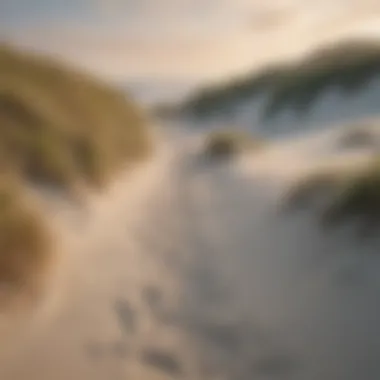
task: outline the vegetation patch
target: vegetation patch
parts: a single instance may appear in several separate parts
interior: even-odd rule
[[[359,39],[352,39],[340,42],[336,42],[318,49],[309,55],[297,61],[271,66],[220,85],[204,89],[193,95],[182,107],[185,112],[199,116],[209,116],[235,106],[245,100],[252,101],[255,96],[266,95],[267,99],[262,111],[262,117],[264,121],[272,118],[286,108],[290,108],[301,113],[307,112],[322,93],[329,88],[337,89],[348,95],[359,90],[369,83],[372,79],[380,74],[380,45],[377,40]]]
[[[291,186],[282,202],[285,209],[290,210],[296,210],[303,209],[311,205],[315,199],[330,193],[338,188],[341,184],[343,180],[343,176],[333,171],[326,171],[322,170],[306,176],[296,181],[296,183]]]
[[[39,209],[33,206],[28,196],[29,185],[34,185],[38,188],[46,186],[61,191],[66,195],[73,195],[78,187],[101,188],[127,164],[132,164],[147,157],[152,147],[145,118],[137,106],[122,93],[115,90],[85,74],[64,66],[49,58],[19,51],[9,46],[0,45],[0,293],[1,301],[19,291],[32,290],[47,273],[54,246],[50,232]]]
[[[264,117],[271,118],[288,106],[300,112],[307,112],[314,101],[327,89],[333,87],[348,95],[357,91],[369,83],[372,79],[380,74],[380,44],[376,41],[356,39],[328,45],[317,50],[305,58],[289,66],[285,74],[275,84],[269,101],[264,112]]]
[[[330,228],[350,222],[357,221],[360,234],[366,236],[374,232],[380,225],[380,162],[377,157],[368,167],[353,170],[345,172],[341,171],[321,172],[315,173],[298,182],[291,190],[288,195],[286,200],[285,205],[293,209],[301,206],[307,206],[314,199],[320,196],[324,196],[326,201],[323,203],[319,221],[323,228]]]
[[[0,289],[1,301],[5,301],[7,297],[14,292],[27,289],[31,290],[42,280],[50,263],[52,257],[53,243],[53,239],[45,222],[42,216],[36,208],[32,206],[30,201],[25,198],[22,191],[15,181],[7,176],[0,179]]]
[[[62,66],[50,59],[17,51],[7,46],[0,46],[0,164],[17,172],[22,177],[38,183],[51,185],[68,190],[80,181],[89,186],[102,186],[125,163],[139,160],[149,153],[150,143],[144,117],[136,105],[123,94],[116,91],[84,74]]]
[[[285,66],[279,65],[274,65],[264,69],[259,74],[255,73],[241,77],[229,80],[228,82],[202,89],[191,96],[182,105],[183,112],[202,118],[221,114],[232,109],[241,102],[248,99],[252,99],[268,91],[284,74],[286,70]]]
[[[372,166],[358,173],[347,181],[339,193],[322,213],[321,223],[327,226],[334,226],[343,223],[347,220],[355,219],[359,219],[364,233],[371,232],[373,228],[378,226],[380,222],[380,166],[378,160],[372,164]]]
[[[265,145],[262,140],[254,137],[248,133],[242,131],[232,130],[217,130],[219,131],[212,132],[206,137],[204,150],[204,154],[208,157],[214,159],[222,159],[229,158],[245,151],[254,151],[262,149]]]
[[[377,148],[380,143],[380,131],[376,124],[364,123],[360,123],[351,126],[346,129],[342,134],[339,140],[339,146],[343,148]],[[375,127],[377,130],[376,132]]]

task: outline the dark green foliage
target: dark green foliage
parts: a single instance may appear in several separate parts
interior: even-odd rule
[[[193,95],[182,107],[185,112],[199,116],[211,116],[216,113],[221,113],[227,109],[231,109],[243,100],[247,100],[259,95],[268,95],[268,99],[262,112],[263,121],[269,120],[286,108],[291,108],[298,112],[303,113],[308,111],[312,103],[318,99],[322,92],[329,88],[335,87],[348,95],[367,85],[374,77],[380,74],[380,45],[377,41],[358,39],[331,44],[323,48],[318,49],[313,53],[298,61],[292,63],[273,65],[258,72],[244,76],[240,78],[218,86],[211,87]]]

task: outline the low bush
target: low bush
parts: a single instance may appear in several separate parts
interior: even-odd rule
[[[246,151],[254,151],[260,149],[264,146],[264,142],[260,139],[254,137],[249,134],[242,131],[230,130],[222,130],[210,133],[206,138],[204,152],[207,157],[212,158],[217,158],[219,159],[232,157],[234,155]]]

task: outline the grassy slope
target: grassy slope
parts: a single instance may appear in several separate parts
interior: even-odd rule
[[[91,185],[98,185],[103,183],[127,160],[139,159],[149,152],[149,143],[143,117],[135,105],[125,99],[124,95],[96,82],[83,74],[66,69],[47,59],[16,52],[3,46],[0,50],[0,119],[1,165],[16,171],[26,178],[41,183],[50,184],[68,189],[79,180]]]
[[[297,182],[290,190],[285,203],[286,208],[292,209],[307,206],[312,203],[313,199],[323,196],[327,201],[321,206],[319,222],[324,227],[333,227],[357,220],[360,237],[367,236],[376,232],[380,224],[380,171],[379,158],[375,157],[370,165],[362,168],[349,170],[325,171],[317,172],[306,177]]]
[[[254,74],[243,77],[231,83],[224,84],[213,88],[206,89],[196,94],[184,105],[184,109],[199,116],[211,114],[226,107],[230,107],[244,99],[248,99],[264,92],[269,94],[269,99],[263,112],[264,118],[270,118],[274,116],[286,107],[291,107],[302,112],[307,111],[312,102],[328,87],[335,86],[347,93],[356,91],[368,83],[372,78],[380,73],[380,44],[374,41],[357,39],[343,42],[323,47],[299,61],[288,64],[273,66]]]
[[[258,74],[257,73],[232,80],[213,87],[204,88],[194,94],[181,106],[184,111],[199,116],[207,116],[211,114],[220,112],[233,106],[246,99],[252,98],[267,90],[277,80],[284,74],[285,67],[279,65],[277,66],[270,66]]]
[[[68,69],[49,59],[20,52],[6,46],[0,46],[0,286],[5,285],[12,288],[29,288],[40,270],[44,268],[51,253],[51,237],[41,214],[28,203],[25,182],[52,186],[69,194],[80,185],[87,187],[98,187],[106,183],[125,164],[134,162],[147,156],[151,144],[143,116],[137,107],[118,92],[81,73]]]

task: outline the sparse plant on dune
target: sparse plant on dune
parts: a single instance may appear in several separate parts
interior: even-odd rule
[[[324,200],[319,211],[319,222],[322,228],[329,230],[334,227],[342,225],[348,222],[352,222],[357,221],[360,235],[367,236],[374,232],[377,227],[380,227],[380,162],[377,157],[369,166],[357,168],[346,171],[337,169],[333,171],[323,171],[309,175],[299,181],[292,187],[287,196],[284,204],[287,209],[294,209],[307,206],[315,199],[322,196]]]
[[[282,200],[282,205],[285,210],[297,210],[307,208],[315,199],[330,193],[340,185],[343,179],[339,174],[334,171],[328,170],[330,171],[321,170],[297,180],[296,183],[291,186]]]
[[[53,257],[54,244],[53,237],[46,222],[36,207],[32,206],[31,202],[25,198],[22,190],[13,178],[3,176],[0,180],[0,307],[4,306],[1,302],[6,301],[9,296],[20,291],[32,291],[44,277]]]
[[[360,123],[350,126],[344,131],[343,131],[339,141],[339,145],[343,148],[376,148],[379,144],[380,140],[379,139],[380,135],[377,131],[377,134],[375,130],[376,125],[374,124],[363,122],[365,123]]]
[[[206,137],[204,152],[207,157],[214,159],[222,159],[229,158],[234,155],[244,151],[252,151],[261,150],[265,146],[264,141],[245,132],[231,129],[232,130],[220,130],[212,132]]]
[[[345,185],[336,197],[331,202],[322,213],[321,220],[322,224],[327,227],[332,227],[341,224],[348,220],[359,219],[364,233],[370,233],[372,229],[380,224],[380,166],[377,159],[371,167],[364,169],[346,181]]]

